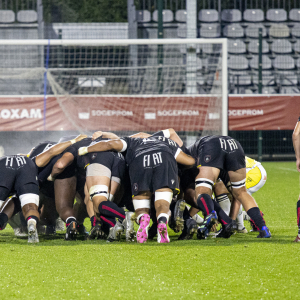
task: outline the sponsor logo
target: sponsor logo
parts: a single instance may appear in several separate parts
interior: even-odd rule
[[[134,183],[133,186],[134,191],[138,191],[138,184],[136,183]]]
[[[97,157],[97,153],[94,153],[91,158],[93,160]]]
[[[79,112],[78,114],[78,118],[81,119],[89,119],[90,117],[90,113],[88,112]]]
[[[41,109],[29,109],[31,110],[23,109],[2,109],[0,112],[0,118],[5,119],[18,119],[29,118],[40,119],[42,118],[42,114]]]
[[[249,109],[245,109],[241,110],[229,110],[228,112],[228,116],[252,116],[263,115],[264,113],[264,111],[263,110],[251,109],[253,110]]]
[[[199,116],[199,111],[195,110],[161,110],[163,111],[159,110],[157,112],[158,117],[159,116]]]
[[[211,155],[207,155],[204,157],[204,160],[207,164],[211,159]]]
[[[173,178],[171,181],[172,185],[176,182],[175,181]]]
[[[91,112],[92,116],[133,116],[133,112],[132,111],[118,110],[92,110]]]

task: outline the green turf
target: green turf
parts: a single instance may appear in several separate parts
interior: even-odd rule
[[[39,245],[27,245],[27,239],[15,238],[10,228],[0,233],[0,251],[1,255],[0,268],[0,299],[142,299],[296,299],[300,297],[299,286],[300,271],[298,263],[298,255],[300,251],[300,244],[291,243],[297,234],[296,215],[296,204],[299,192],[299,176],[293,162],[263,163],[268,175],[267,184],[254,195],[261,209],[265,214],[266,221],[273,235],[271,239],[259,240],[254,233],[233,235],[229,240],[210,239],[203,241],[177,241],[177,235],[170,231],[171,241],[170,245],[159,245],[154,240],[142,245],[121,243],[107,244],[103,241],[85,241],[69,242],[63,240],[63,235],[58,235],[53,239],[47,239],[41,236]]]

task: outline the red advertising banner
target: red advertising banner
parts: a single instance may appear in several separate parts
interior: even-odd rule
[[[57,98],[53,96],[47,98],[46,105],[46,118],[44,118],[44,101],[43,96],[0,96],[0,131],[34,131],[49,130],[53,131],[81,129],[91,131],[95,130],[128,131],[154,131],[170,127],[178,131],[198,131],[204,127],[204,116],[209,108],[210,119],[214,122],[220,121],[220,110],[212,104],[217,100],[212,97],[202,96],[189,97],[185,96],[174,96],[170,97],[162,96],[101,96],[85,96],[63,97]],[[239,96],[229,96],[229,130],[270,130],[293,129],[300,113],[300,96],[288,96],[284,95],[272,96]]]

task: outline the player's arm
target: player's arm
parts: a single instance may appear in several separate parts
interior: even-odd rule
[[[296,164],[298,172],[300,172],[300,117],[299,120],[296,124],[292,137],[294,149],[296,157]]]
[[[84,135],[80,134],[80,135],[75,138],[75,139],[65,142],[57,144],[53,146],[46,151],[40,154],[35,158],[35,162],[38,167],[43,167],[47,165],[52,158],[61,153],[67,148],[73,144],[80,141],[88,136]]]
[[[196,163],[194,158],[192,156],[188,155],[182,151],[178,148],[179,151],[178,152],[176,156],[175,154],[175,158],[177,162],[181,164],[186,166],[191,167]]]
[[[93,136],[92,134],[92,139],[94,140],[99,137],[102,136],[103,138],[114,139],[120,139],[118,138],[120,137],[115,134],[111,132],[107,132],[97,131],[98,132],[94,132]]]
[[[63,155],[54,165],[51,173],[47,179],[47,180],[52,181],[54,181],[57,176],[63,172],[65,168],[69,166],[74,160],[74,156],[72,153],[68,152],[67,152],[63,154]]]
[[[124,150],[125,145],[124,144],[127,146],[126,142],[122,140],[118,139],[115,140],[101,141],[91,146],[86,147],[82,147],[78,149],[78,155],[84,155],[88,153],[95,152],[101,152],[114,150],[113,151],[121,152],[125,151],[126,147]]]
[[[140,133],[137,133],[133,135],[129,136],[132,138],[147,138],[151,136],[150,134],[142,132],[138,132]]]

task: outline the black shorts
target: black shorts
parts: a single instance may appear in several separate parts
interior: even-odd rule
[[[210,136],[205,142],[200,145],[199,158],[199,165],[204,166],[214,167],[222,170],[231,171],[235,171],[246,167],[244,150],[238,141],[228,136]]]
[[[122,179],[124,176],[126,165],[123,155],[115,152],[111,152],[110,151],[106,152],[98,152],[90,153],[89,156],[89,164],[91,164],[95,163],[100,164],[108,168],[111,172],[111,176],[113,176]]]
[[[29,158],[25,156],[15,155],[10,156],[5,156],[0,159],[0,170],[1,168],[0,177],[0,187],[4,187],[10,192],[16,192],[18,196],[28,193],[39,194],[38,182],[37,175],[37,168],[33,161]],[[0,200],[5,200],[4,198]]]
[[[180,188],[183,192],[187,189],[190,188],[195,189],[195,179],[196,177],[199,173],[199,169],[195,166],[192,167],[192,168],[184,170],[181,174],[180,179]]]
[[[159,189],[164,188],[169,188],[173,190],[178,189],[178,173],[177,162],[172,154],[165,152],[160,152],[152,151],[139,156],[133,160],[129,167],[129,172],[131,184],[132,195],[136,195],[143,191],[147,191],[154,192]]]

